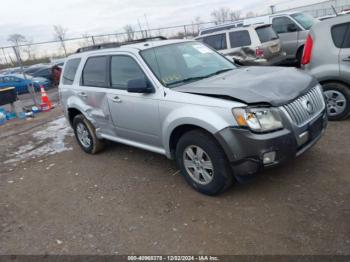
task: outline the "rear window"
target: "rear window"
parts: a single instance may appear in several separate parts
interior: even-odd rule
[[[337,25],[332,27],[331,32],[333,41],[336,47],[341,48],[343,47],[344,40],[349,26],[349,23],[345,24],[343,24]],[[350,42],[348,41],[347,41],[348,43]]]
[[[260,40],[261,43],[263,43],[278,39],[278,37],[276,33],[271,26],[266,26],[262,27],[256,28],[256,31]]]
[[[247,46],[250,46],[251,44],[251,39],[248,31],[246,30],[242,30],[244,31],[240,31],[230,32],[229,35],[231,47],[232,48]]]
[[[85,65],[82,76],[82,82],[83,86],[105,87],[107,87],[107,57],[105,56],[100,56],[98,57],[92,57],[88,59]]]
[[[72,59],[68,61],[65,67],[65,68],[62,79],[63,79],[62,83],[65,85],[71,85],[73,84],[76,73],[81,60],[80,58],[75,58],[77,59]]]
[[[219,35],[215,35],[203,37],[202,41],[216,50],[220,50],[227,49],[226,38],[226,34],[217,34]]]

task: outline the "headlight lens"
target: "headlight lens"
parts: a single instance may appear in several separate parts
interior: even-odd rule
[[[250,128],[253,132],[267,132],[277,130],[283,128],[282,121],[278,109],[264,108],[236,108],[232,110],[235,118],[237,122],[240,127],[246,127]]]

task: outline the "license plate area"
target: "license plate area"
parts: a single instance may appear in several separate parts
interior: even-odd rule
[[[309,133],[311,141],[312,140],[316,138],[321,134],[323,127],[323,117],[319,117],[317,120],[310,124],[309,129]]]

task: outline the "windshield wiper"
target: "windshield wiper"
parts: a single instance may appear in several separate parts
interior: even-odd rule
[[[206,76],[201,76],[197,77],[191,77],[183,79],[178,81],[172,82],[166,85],[169,86],[180,84],[183,84],[188,83],[193,81],[197,81],[208,77]]]
[[[191,82],[200,80],[214,76],[234,69],[232,68],[224,68],[226,69],[222,69],[210,74],[204,76],[192,77],[187,78],[177,81],[168,84],[168,86],[170,86],[179,84],[183,84]]]

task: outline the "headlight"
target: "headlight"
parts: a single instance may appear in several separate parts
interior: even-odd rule
[[[240,127],[246,127],[250,128],[253,132],[267,132],[272,131],[283,128],[282,121],[278,109],[262,108],[236,108],[232,110],[235,118],[237,122]]]

